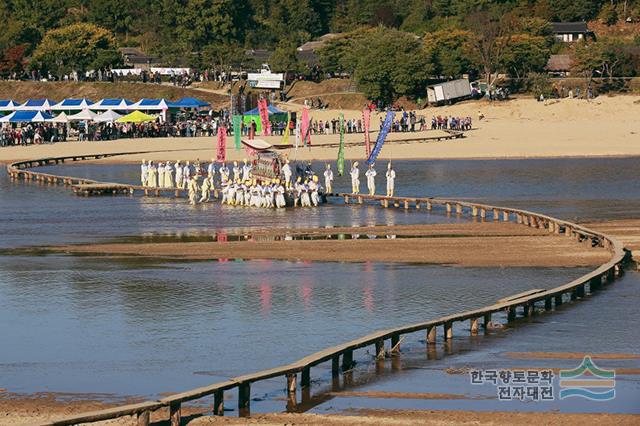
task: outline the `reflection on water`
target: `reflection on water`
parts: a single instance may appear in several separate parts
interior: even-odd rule
[[[39,390],[108,392],[149,395],[161,392],[182,390],[293,361],[313,352],[383,328],[422,321],[459,310],[474,308],[527,289],[553,286],[584,273],[586,269],[466,269],[432,266],[364,263],[360,264],[324,263],[267,261],[190,263],[153,266],[135,264],[135,259],[123,263],[101,259],[55,256],[37,257],[0,257],[0,330],[4,348],[0,355],[4,385],[13,391],[35,391]]]

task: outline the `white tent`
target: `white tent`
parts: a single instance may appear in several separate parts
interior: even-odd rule
[[[93,121],[98,122],[113,122],[122,117],[122,115],[112,110],[109,110],[97,116]]]
[[[130,106],[134,103],[126,99],[118,98],[105,98],[92,105],[91,108],[93,110],[103,111],[108,110],[119,110],[124,111],[131,110]]]
[[[69,121],[95,121],[95,120],[98,116],[99,115],[87,109],[80,111],[79,113],[68,116],[67,117]]]
[[[68,123],[69,121],[69,119],[65,112],[59,113],[56,117],[51,120],[50,121],[54,123]]]

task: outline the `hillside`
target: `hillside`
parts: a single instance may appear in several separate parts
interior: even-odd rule
[[[95,101],[105,98],[125,98],[135,101],[142,98],[165,98],[171,100],[175,100],[185,97],[195,97],[212,104],[215,110],[228,106],[229,101],[228,97],[217,93],[189,88],[182,88],[166,85],[121,82],[117,83],[87,82],[64,82],[0,81],[0,99],[11,99],[22,102],[28,99],[41,98],[48,98],[58,101],[67,98],[88,98]]]

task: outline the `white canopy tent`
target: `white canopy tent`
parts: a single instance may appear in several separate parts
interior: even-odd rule
[[[79,113],[67,116],[68,120],[71,121],[95,121],[95,120],[98,116],[99,115],[87,109],[80,111]]]
[[[57,123],[69,123],[69,119],[66,113],[63,112],[59,114],[56,117],[51,120],[50,121],[50,122]]]
[[[100,123],[109,122],[113,122],[122,117],[122,115],[112,110],[109,110],[97,116],[93,121],[96,122]]]

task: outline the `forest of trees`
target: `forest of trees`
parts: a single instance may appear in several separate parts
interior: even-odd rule
[[[118,63],[117,47],[132,46],[158,57],[167,65],[181,65],[199,68],[223,67],[242,59],[245,49],[267,49],[274,52],[271,63],[283,71],[295,71],[302,66],[295,59],[295,47],[328,32],[349,34],[333,41],[320,53],[323,71],[347,70],[355,75],[360,86],[373,97],[386,98],[414,94],[430,75],[454,77],[469,72],[488,79],[500,71],[519,78],[540,71],[555,48],[547,23],[553,21],[597,20],[612,25],[619,21],[640,21],[640,0],[245,0],[99,0],[3,0],[0,6],[0,72],[21,71],[30,68],[60,72],[98,68]],[[401,63],[403,70],[394,70]]]

